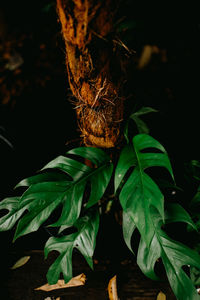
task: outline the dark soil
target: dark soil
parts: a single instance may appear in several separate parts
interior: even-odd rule
[[[48,292],[34,290],[38,287],[47,283],[46,282],[45,275],[50,265],[56,257],[56,253],[52,253],[47,260],[44,260],[43,253],[44,252],[35,250],[26,252],[16,253],[10,254],[8,258],[9,263],[14,263],[16,259],[26,255],[31,257],[29,261],[23,266],[15,270],[7,270],[4,274],[4,284],[1,283],[1,294],[4,293],[4,299],[17,300],[31,300],[43,300],[48,297],[55,299],[59,297],[62,300],[72,300],[84,299],[97,300],[108,299],[107,285],[110,279],[116,274],[115,271],[118,270],[117,275],[117,281],[118,295],[121,300],[155,300],[157,295],[161,291],[166,294],[168,300],[172,300],[175,299],[169,287],[166,283],[155,282],[146,278],[140,271],[133,260],[127,259],[118,263],[119,264],[114,266],[108,261],[102,260],[94,265],[94,272],[87,266],[82,257],[77,254],[74,255],[74,263],[73,272],[74,276],[85,273],[87,278],[85,286],[67,288]]]

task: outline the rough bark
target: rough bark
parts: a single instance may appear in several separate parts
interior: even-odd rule
[[[120,124],[123,118],[123,98],[120,91],[122,80],[119,63],[115,51],[115,47],[112,41],[113,25],[113,21],[117,10],[118,0],[104,0],[100,1],[90,0],[57,0],[57,8],[60,21],[62,25],[62,33],[64,38],[66,49],[66,63],[69,83],[73,94],[76,98],[75,102],[78,122],[85,146],[93,146],[105,148],[109,148],[113,147],[119,142],[120,132]]]

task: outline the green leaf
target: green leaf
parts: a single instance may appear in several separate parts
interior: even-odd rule
[[[25,209],[23,208],[19,209],[19,203],[20,197],[11,197],[5,199],[0,202],[0,210],[6,209],[8,212],[7,214],[0,218],[0,231],[6,231],[12,229],[12,228],[23,213]]]
[[[85,164],[69,157],[60,156],[49,163],[42,169],[43,173],[42,173],[21,181],[17,186],[28,186],[26,192],[22,195],[18,209],[27,212],[19,222],[15,234],[14,240],[21,236],[37,230],[49,217],[54,210],[59,206],[63,206],[61,214],[58,220],[49,226],[64,226],[64,228],[72,226],[79,217],[81,211],[83,199],[87,183],[91,185],[91,190],[88,196],[89,199],[85,206],[85,210],[94,205],[100,200],[104,193],[110,180],[112,174],[113,166],[108,155],[101,150],[100,149],[80,147],[81,148],[74,149],[68,152],[67,155],[74,155],[88,159],[96,165],[92,168],[91,168]]]
[[[61,272],[63,273],[64,279],[66,283],[72,278],[72,257],[73,249],[77,248],[82,254],[91,268],[93,268],[93,263],[92,258],[96,244],[96,236],[98,231],[99,225],[99,215],[97,211],[95,213],[94,211],[89,214],[79,219],[74,225],[78,231],[72,234],[58,238],[52,237],[48,240],[45,246],[45,257],[47,257],[49,253],[54,250],[58,251],[60,254],[58,257],[48,270],[47,277],[49,284],[55,284],[58,280]]]
[[[154,112],[158,112],[159,111],[150,107],[142,107],[142,108],[135,112],[130,116],[130,118],[134,118],[136,115],[137,117],[140,116]]]
[[[198,231],[199,231],[200,227],[200,212],[199,208],[200,202],[200,187],[199,185],[197,191],[192,200],[190,204],[190,210],[192,214],[194,221],[195,219],[195,224]],[[188,227],[188,231],[192,231],[192,228],[190,227]]]
[[[117,32],[121,32],[135,28],[137,25],[137,21],[133,20],[128,20],[121,22],[118,24],[117,25]]]
[[[123,182],[123,179],[127,172],[132,166],[136,166],[137,162],[137,159],[135,155],[133,145],[129,144],[122,149],[120,156],[115,173],[115,192],[117,191],[120,186]]]
[[[136,116],[135,116],[130,119],[134,120],[138,129],[138,132],[141,133],[149,134],[149,129],[146,123],[138,117]]]
[[[124,133],[126,139],[128,143],[129,141],[128,133],[129,125],[130,120],[133,120],[135,123],[137,127],[139,133],[144,134],[149,134],[149,129],[147,125],[140,117],[147,114],[154,112],[158,112],[158,111],[150,107],[142,107],[142,108],[130,115],[128,120],[125,126]]]
[[[196,206],[200,204],[200,186],[199,186],[195,195],[192,200],[191,204],[192,208],[195,208],[196,210]]]
[[[94,163],[94,164],[98,166],[98,165],[106,163],[104,162],[106,161],[110,161],[110,157],[103,151],[100,149],[92,147],[80,147],[78,148],[74,148],[67,152],[67,154],[72,154],[77,155],[89,160]]]
[[[119,196],[122,207],[125,212],[131,211],[131,216],[135,224],[146,243],[149,245],[154,234],[154,228],[150,211],[151,206],[155,207],[159,212],[163,219],[164,217],[164,197],[156,183],[145,172],[146,168],[157,166],[166,168],[172,177],[173,179],[173,174],[170,162],[167,154],[164,148],[160,143],[150,136],[145,134],[138,134],[133,139],[133,145],[127,145],[122,151],[116,168],[115,177],[115,192],[118,189],[126,176],[125,176],[132,166],[133,169],[127,179],[125,179],[125,183],[122,188]],[[151,151],[148,149],[155,149],[160,151],[158,154]],[[149,150],[149,152],[143,153],[144,150]]]
[[[133,233],[136,228],[136,225],[134,223],[134,216],[132,216],[132,214],[131,210],[127,211],[123,211],[123,221],[122,225],[123,231],[123,236],[126,244],[130,251],[133,252],[131,245],[131,238]]]
[[[194,267],[191,267],[190,270],[190,276],[192,281],[194,285],[200,285],[200,270]]]
[[[113,169],[113,165],[108,155],[100,149],[91,147],[81,147],[70,150],[66,154],[73,154],[82,157],[91,161],[96,166],[92,169],[85,165],[84,166],[84,170],[82,166],[81,172],[85,173],[84,175],[78,171],[80,168],[79,164],[83,165],[75,160],[76,164],[71,169],[71,163],[72,159],[68,158],[64,160],[63,158],[52,162],[44,168],[58,168],[63,171],[67,172],[78,181],[84,182],[89,181],[91,184],[91,191],[89,199],[86,205],[86,209],[87,208],[91,207],[99,201],[103,195],[110,181]]]
[[[191,182],[191,179],[198,181],[200,180],[200,162],[196,160],[192,160],[188,163],[185,163],[186,175]]]
[[[89,172],[90,168],[84,164],[77,161],[68,157],[60,156],[58,157],[47,164],[42,170],[49,169],[58,169],[66,173],[70,176],[75,180],[78,180],[81,176],[82,178],[83,173],[85,173]]]
[[[67,174],[56,172],[44,172],[46,173],[41,173],[30,177],[25,179],[24,179],[17,184],[15,188],[22,187],[28,187],[34,184],[45,182],[58,181],[62,181],[69,180],[70,178]]]
[[[22,218],[18,223],[14,238],[14,241],[20,236],[27,234],[34,231],[37,231],[41,224],[46,221],[52,212],[58,205],[62,203],[68,184],[68,182],[44,182],[35,184],[30,186],[28,190],[24,193],[20,201],[19,209],[28,210],[28,211]]]
[[[190,278],[186,274],[182,268],[184,266],[190,265],[200,269],[200,257],[197,252],[192,250],[186,246],[178,242],[171,239],[161,228],[163,222],[158,212],[154,211],[153,218],[155,231],[150,246],[148,247],[142,237],[138,249],[137,261],[138,265],[146,276],[152,279],[158,279],[158,278],[154,271],[157,260],[161,258],[165,268],[168,279],[174,293],[179,300],[191,299],[192,300],[199,299],[197,292]],[[178,207],[173,206],[175,207],[171,207],[172,216],[169,216],[169,210],[167,219],[173,221],[180,221],[192,223],[189,217],[186,217],[187,213],[178,212],[179,216],[176,220],[175,215],[177,213]],[[183,218],[179,217],[182,213]]]
[[[168,224],[166,223],[182,222],[186,223],[195,230],[197,230],[196,226],[192,220],[190,216],[182,206],[176,203],[172,203],[166,205],[167,208],[165,214],[165,223]]]

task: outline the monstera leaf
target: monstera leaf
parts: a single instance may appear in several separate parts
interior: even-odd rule
[[[124,135],[128,143],[129,141],[129,126],[130,120],[134,121],[137,127],[139,133],[149,134],[149,129],[147,125],[141,118],[141,116],[154,112],[158,112],[158,111],[150,107],[142,107],[142,108],[130,115],[128,120],[125,126],[124,131]]]
[[[136,228],[136,226],[134,222],[133,221],[134,216],[131,215],[131,210],[127,211],[123,211],[123,217],[122,215],[123,221],[122,225],[123,233],[124,240],[127,246],[132,253],[133,251],[131,245],[131,240],[133,233]]]
[[[197,252],[178,242],[171,239],[161,228],[163,221],[158,212],[154,210],[152,214],[152,219],[153,217],[155,231],[150,245],[148,248],[142,237],[139,245],[137,258],[137,262],[144,274],[152,279],[158,279],[158,278],[154,271],[155,265],[158,259],[161,258],[165,268],[168,279],[174,293],[179,300],[196,300],[200,298],[190,278],[186,274],[182,268],[184,266],[193,266],[200,269],[200,257]],[[183,222],[187,223],[191,226],[195,227],[189,215],[184,210],[179,204],[174,204],[169,206],[165,217],[166,223],[177,222]]]
[[[99,215],[97,211],[86,215],[78,220],[74,225],[78,229],[75,233],[57,238],[52,236],[47,242],[45,246],[45,257],[47,257],[49,253],[54,250],[58,251],[60,254],[53,264],[51,266],[47,274],[47,277],[49,284],[55,284],[58,280],[61,272],[63,273],[64,279],[66,283],[72,278],[72,253],[74,248],[77,248],[82,254],[91,268],[93,268],[93,263],[92,258],[94,251],[96,243],[96,236],[98,231],[99,223]]]
[[[60,156],[46,165],[43,169],[41,173],[21,181],[16,187],[24,186],[28,188],[21,197],[15,201],[11,198],[6,200],[1,204],[0,209],[8,209],[9,213],[0,219],[0,230],[10,229],[11,225],[8,227],[8,219],[12,216],[12,227],[24,211],[26,213],[19,222],[16,230],[14,240],[21,236],[37,230],[49,217],[54,210],[59,206],[63,206],[61,215],[57,222],[50,226],[58,226],[65,225],[65,228],[73,225],[79,217],[82,206],[83,196],[86,188],[86,184],[90,183],[91,189],[89,199],[85,206],[85,210],[96,204],[102,197],[110,180],[112,173],[113,166],[109,157],[101,149],[80,147],[72,150],[67,153],[67,157]],[[94,167],[90,167],[83,163],[77,160],[78,156],[89,160],[93,163]]]
[[[6,231],[12,229],[12,228],[23,213],[25,209],[18,209],[20,197],[9,197],[11,198],[7,198],[0,202],[0,210],[1,210],[5,209],[9,211],[7,214],[0,218],[0,231]]]
[[[121,204],[127,220],[131,218],[133,223],[135,224],[147,245],[149,245],[154,235],[154,226],[150,211],[151,206],[156,207],[163,220],[164,218],[164,197],[156,183],[151,178],[145,171],[147,168],[157,166],[166,168],[173,178],[172,168],[167,154],[164,148],[160,143],[150,136],[145,134],[138,134],[133,139],[132,143],[125,146],[121,153],[115,174],[115,191],[121,188],[120,194],[119,196]],[[133,168],[127,179],[125,178],[130,168]],[[133,235],[131,231],[129,235]],[[120,186],[124,183],[124,186]]]

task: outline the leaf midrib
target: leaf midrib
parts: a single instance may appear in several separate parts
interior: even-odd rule
[[[108,165],[112,163],[109,162],[107,162],[105,163],[96,169],[91,169],[91,171],[90,172],[82,171],[83,173],[83,177],[80,178],[74,181],[74,180],[69,182],[69,184],[66,189],[65,191],[56,192],[52,191],[44,191],[44,193],[52,193],[63,194],[63,195],[67,193],[70,189],[72,189],[74,185],[81,183],[83,181],[85,181],[90,177],[96,173],[100,172],[100,170],[104,168]],[[41,192],[36,191],[31,194],[36,194]],[[86,174],[84,177],[84,173],[87,173]]]
[[[59,202],[62,203],[63,201],[64,195],[77,184],[78,184],[82,181],[86,181],[87,179],[88,178],[94,174],[98,172],[102,169],[106,167],[108,165],[112,163],[109,162],[107,162],[105,163],[98,168],[96,169],[91,169],[91,172],[86,175],[85,177],[81,178],[76,181],[72,181],[71,185],[63,192],[60,192],[61,198],[62,200],[57,203],[56,208],[59,204]],[[49,201],[51,202],[47,202],[47,205],[43,206],[41,210],[40,209],[40,213],[46,209],[47,207],[51,205],[53,201]],[[32,221],[34,220],[36,216],[35,215]],[[28,206],[30,203],[29,201]],[[50,190],[49,193],[51,193]],[[59,195],[59,192],[58,193]],[[30,211],[29,212],[30,214]]]
[[[84,176],[78,179],[79,180],[72,181],[68,188],[63,192],[65,194],[67,192],[77,184],[81,183],[83,181],[87,181],[87,179],[96,173],[100,172],[100,170],[104,168],[108,165],[112,163],[109,162],[107,162],[105,163],[96,169],[91,169],[91,171],[90,172],[86,172],[88,173]]]
[[[141,165],[139,157],[140,151],[137,151],[137,148],[135,146],[134,144],[134,149],[136,156],[136,158],[138,163],[138,167],[140,175],[140,179],[142,187],[142,191],[143,199],[146,199],[145,198],[144,195],[145,195],[144,191],[144,187],[143,174],[144,172]],[[145,209],[145,215],[147,215],[147,207],[148,206],[144,205]],[[144,200],[144,203],[146,204],[146,201]]]

